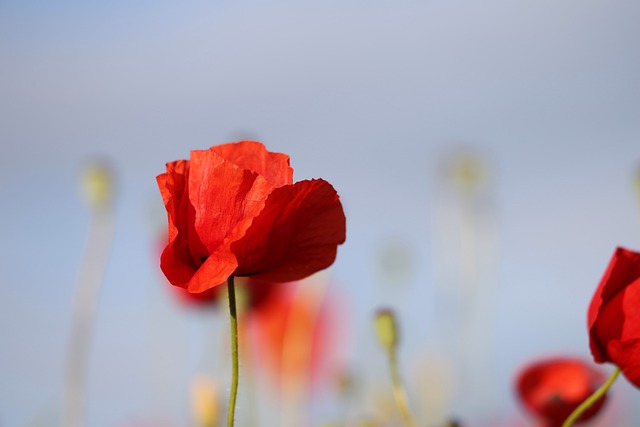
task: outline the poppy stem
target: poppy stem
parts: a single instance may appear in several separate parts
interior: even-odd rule
[[[232,366],[232,380],[229,401],[227,421],[227,426],[232,427],[234,424],[234,417],[237,395],[239,374],[238,349],[238,339],[237,320],[236,303],[234,281],[234,276],[230,276],[227,282],[229,305],[230,318],[231,336]]]
[[[617,366],[611,375],[603,385],[599,388],[576,408],[565,421],[561,427],[571,427],[583,414],[586,411],[601,398],[603,397],[610,388],[620,373],[620,368]]]
[[[397,356],[395,348],[389,348],[388,353],[389,363],[392,381],[393,394],[397,405],[405,424],[409,427],[417,427],[417,424],[411,413],[406,392],[402,383],[397,360]]]

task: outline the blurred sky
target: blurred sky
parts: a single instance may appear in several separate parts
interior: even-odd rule
[[[541,354],[570,352],[589,358],[585,322],[587,303],[616,245],[640,248],[640,215],[632,178],[640,163],[640,3],[631,0],[447,1],[221,1],[57,2],[0,0],[0,198],[2,205],[0,231],[0,426],[26,426],[39,411],[56,411],[61,402],[62,371],[70,326],[73,292],[89,229],[89,212],[78,193],[78,180],[85,163],[97,158],[110,161],[117,178],[116,231],[96,321],[90,365],[89,426],[113,426],[152,407],[144,381],[134,381],[149,363],[149,328],[153,318],[150,301],[163,283],[157,268],[156,235],[166,220],[155,180],[167,161],[188,157],[190,150],[244,138],[261,139],[270,150],[289,153],[296,180],[323,176],[339,190],[348,217],[348,237],[331,272],[352,306],[354,341],[375,349],[368,325],[373,310],[380,304],[398,305],[408,349],[402,356],[409,366],[440,327],[433,302],[437,276],[432,260],[439,253],[438,220],[439,171],[455,153],[472,153],[486,163],[495,243],[490,295],[494,304],[495,384],[499,409],[507,413],[518,410],[509,396],[513,372],[524,362]],[[376,259],[387,242],[399,242],[411,255],[406,285],[390,291],[376,273]]]

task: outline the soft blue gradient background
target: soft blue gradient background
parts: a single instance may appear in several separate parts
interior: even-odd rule
[[[522,363],[542,354],[570,352],[589,358],[585,321],[586,306],[615,246],[640,247],[640,214],[631,179],[640,161],[640,3],[630,0],[486,1],[235,1],[47,2],[2,0],[0,4],[0,272],[0,426],[25,426],[39,415],[59,411],[72,296],[88,230],[88,213],[78,194],[78,177],[86,162],[96,156],[110,160],[117,175],[116,235],[96,321],[90,372],[88,426],[118,426],[130,418],[156,414],[159,404],[149,398],[148,366],[155,353],[148,341],[155,316],[151,302],[162,284],[156,265],[154,236],[164,219],[155,180],[167,161],[188,157],[189,150],[247,137],[263,140],[270,150],[290,153],[297,178],[324,177],[339,190],[348,216],[348,237],[331,272],[353,306],[353,360],[372,359],[375,350],[368,323],[373,309],[383,303],[401,304],[405,366],[417,363],[423,346],[442,326],[433,315],[434,206],[438,164],[462,146],[480,154],[491,168],[493,202],[497,218],[498,263],[495,272],[496,409],[506,416],[519,410],[511,395],[512,374]],[[379,247],[390,239],[402,241],[413,252],[409,282],[395,292],[381,291],[375,263]],[[177,386],[163,411],[186,419],[185,385]],[[627,385],[618,384],[619,395],[634,403],[639,399]],[[183,340],[196,347],[200,336],[192,332]]]

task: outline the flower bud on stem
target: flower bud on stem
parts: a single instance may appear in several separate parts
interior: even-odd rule
[[[575,409],[565,421],[562,425],[562,427],[571,427],[582,415],[586,411],[594,404],[605,395],[612,385],[617,378],[620,373],[620,368],[617,366],[611,375],[603,385],[599,388],[590,396]]]
[[[408,402],[407,395],[402,383],[397,360],[397,351],[398,335],[397,326],[394,313],[388,309],[380,309],[375,316],[375,329],[378,340],[383,348],[387,351],[392,382],[393,392],[396,403],[403,419],[407,427],[417,427],[417,424],[411,413]]]

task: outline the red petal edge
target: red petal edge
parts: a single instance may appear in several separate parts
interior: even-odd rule
[[[218,145],[209,149],[228,161],[243,169],[249,170],[263,176],[273,187],[280,187],[286,185],[291,185],[293,181],[293,170],[290,166],[290,159],[288,155],[281,153],[269,152],[262,143],[255,141],[239,141],[241,142]]]
[[[248,275],[260,280],[275,282],[288,282],[302,279],[331,265],[335,259],[338,245],[344,242],[346,237],[346,221],[343,209],[335,189],[326,181],[320,179],[301,181],[293,185],[276,189],[269,196],[262,212],[256,218],[244,237],[230,247],[239,259],[238,275]]]

